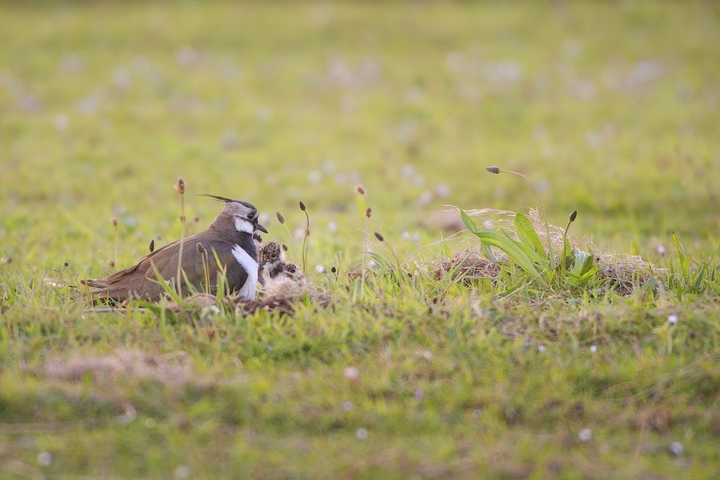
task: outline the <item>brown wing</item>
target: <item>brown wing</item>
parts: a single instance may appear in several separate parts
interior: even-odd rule
[[[153,301],[162,297],[165,292],[161,284],[157,281],[158,275],[170,283],[177,278],[178,259],[180,252],[180,242],[176,241],[150,253],[133,266],[114,273],[103,279],[88,279],[80,282],[96,289],[92,293],[103,298],[109,298],[121,301],[133,297],[137,297]],[[203,241],[203,232],[186,238],[183,247],[183,258],[182,267],[188,280],[197,288],[203,291],[205,275],[200,253],[197,248],[197,243],[205,244],[209,242]],[[216,264],[211,256],[210,268]],[[187,294],[188,289],[184,287],[182,293]],[[185,286],[185,278],[180,280]]]

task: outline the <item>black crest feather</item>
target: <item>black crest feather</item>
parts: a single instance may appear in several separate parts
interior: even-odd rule
[[[197,194],[197,196],[200,196],[212,198],[226,203],[229,202],[236,202],[243,203],[243,202],[236,200],[230,199],[225,197],[209,194]]]

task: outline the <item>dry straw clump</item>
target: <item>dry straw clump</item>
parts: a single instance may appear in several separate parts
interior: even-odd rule
[[[496,278],[500,271],[500,268],[498,264],[482,256],[475,249],[471,249],[457,253],[453,257],[441,260],[437,265],[433,273],[434,280],[439,281],[448,275],[452,275],[452,281],[461,281],[466,284],[470,283],[474,280],[481,278]]]
[[[623,255],[600,252],[595,254],[595,260],[598,266],[598,276],[602,279],[606,280],[615,290],[619,294],[625,296],[629,295],[634,291],[644,286],[650,281],[654,280],[659,280],[658,276],[666,277],[668,272],[666,268],[659,268],[651,263],[644,261],[639,255]],[[658,284],[655,288],[663,288],[663,284]],[[592,251],[597,252],[595,248]]]
[[[74,382],[81,382],[90,374],[96,382],[111,386],[116,384],[120,381],[127,381],[150,380],[166,386],[183,386],[191,380],[192,369],[188,359],[183,355],[172,354],[162,355],[153,354],[131,349],[118,349],[107,355],[100,356],[84,355],[75,355],[68,358],[55,359],[46,363],[41,370],[41,374],[48,378]]]

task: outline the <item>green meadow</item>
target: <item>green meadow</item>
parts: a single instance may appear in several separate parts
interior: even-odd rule
[[[209,478],[711,479],[720,476],[720,141],[720,8],[711,1],[523,2],[259,2],[46,2],[0,2],[0,479]],[[287,244],[289,258],[306,271],[305,293],[292,299],[290,313],[264,308],[248,314],[221,301],[209,308],[131,302],[115,310],[95,304],[80,279],[102,277],[140,260],[152,239],[159,248],[181,236],[181,199],[172,186],[181,176],[187,185],[183,199],[188,233],[204,230],[219,211],[218,203],[199,194],[221,195],[255,204],[268,231],[263,240]],[[456,209],[483,214],[462,222]],[[548,229],[555,240],[552,252],[545,250]],[[470,258],[485,270],[464,268]]]

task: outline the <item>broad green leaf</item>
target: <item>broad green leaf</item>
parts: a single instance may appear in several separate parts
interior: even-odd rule
[[[549,267],[549,260],[543,251],[538,251],[531,247],[521,242],[510,240],[514,243],[537,265],[537,271],[548,269]]]
[[[573,273],[582,276],[592,268],[594,260],[594,257],[592,253],[585,252],[575,247],[574,252],[575,263],[573,269]]]
[[[693,287],[698,293],[702,291],[702,286],[703,280],[707,267],[707,265],[703,265],[700,270],[694,281],[693,286]]]
[[[393,269],[393,265],[392,264],[387,258],[382,255],[375,252],[368,252],[369,256],[380,266],[388,270],[392,270]]]
[[[581,274],[579,274],[572,272],[567,273],[572,280],[571,283],[576,286],[581,286],[585,283],[593,278],[598,270],[598,266],[594,265],[591,269]]]
[[[671,236],[672,237],[672,241],[681,259],[684,259],[684,249],[680,243],[678,239],[676,234],[673,232]]]
[[[488,245],[484,243],[482,241],[480,245],[481,251],[485,257],[489,259],[495,263],[498,263],[498,259],[497,259],[489,245]]]
[[[678,253],[678,255],[682,272],[685,277],[686,281],[687,281],[689,275],[690,265],[689,259],[686,257],[683,246],[679,241],[675,233],[673,231],[672,236],[672,240],[675,247]]]
[[[507,254],[510,259],[519,266],[527,273],[532,275],[536,275],[543,272],[542,266],[538,265],[523,247],[516,242],[506,237],[495,232],[477,232],[476,235],[486,245],[498,248]],[[543,278],[545,284],[548,278]]]
[[[650,294],[652,293],[655,288],[656,284],[656,280],[655,277],[651,277],[641,286],[640,290],[645,293]]]
[[[474,222],[465,212],[466,211],[461,210],[461,218],[463,222],[466,227],[470,232],[475,234],[479,231],[476,224]]]
[[[546,257],[545,249],[538,235],[529,219],[524,215],[517,212],[514,222],[516,233],[520,242]]]

